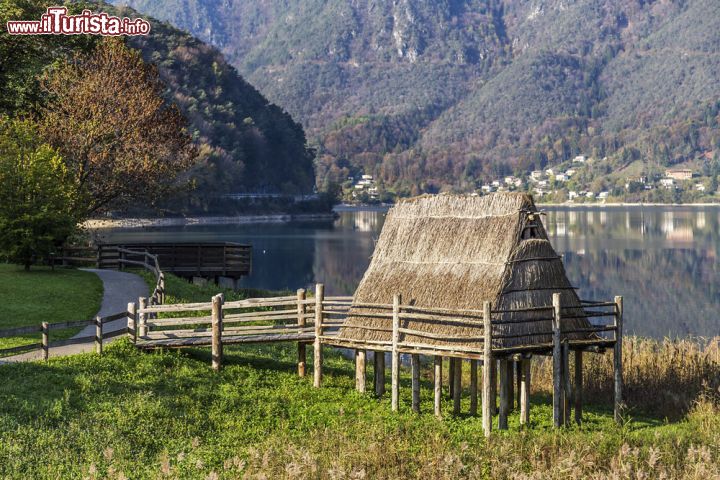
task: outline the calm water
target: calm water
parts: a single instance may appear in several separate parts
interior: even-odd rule
[[[554,247],[563,256],[570,281],[578,287],[582,299],[607,299],[619,294],[625,297],[627,330],[641,335],[660,337],[692,334],[701,336],[720,335],[720,270],[717,259],[720,252],[720,207],[641,207],[569,209],[558,207],[548,209],[544,221]],[[384,210],[342,212],[336,222],[230,226],[203,226],[103,231],[105,241],[230,241],[253,244],[253,274],[242,281],[245,286],[272,289],[295,289],[323,281],[330,294],[351,294],[365,271],[384,220]]]

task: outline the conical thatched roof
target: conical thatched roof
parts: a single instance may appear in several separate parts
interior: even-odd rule
[[[430,308],[472,310],[482,310],[484,301],[491,301],[493,310],[505,310],[552,305],[552,293],[561,293],[563,307],[577,307],[572,312],[582,313],[579,300],[568,280],[561,260],[549,243],[532,198],[528,194],[499,193],[486,196],[424,196],[400,202],[389,211],[371,262],[354,296],[354,304],[390,304],[395,293],[402,294],[402,304]],[[433,339],[405,336],[404,341],[447,346],[459,346],[482,349],[482,328],[466,323],[418,320],[404,320],[402,327],[425,332],[445,335],[453,338]],[[390,341],[389,320],[364,317],[358,314],[380,311],[354,306],[338,336],[342,339],[359,341],[374,340]],[[551,331],[551,320],[495,325],[492,333],[517,336],[494,340],[494,348],[550,343],[551,336],[531,333]],[[519,321],[552,316],[550,311],[523,313],[497,313],[492,320]],[[585,328],[591,326],[585,318],[563,320],[563,329]],[[372,330],[353,328],[353,326],[376,327]],[[570,338],[587,338],[576,334]]]

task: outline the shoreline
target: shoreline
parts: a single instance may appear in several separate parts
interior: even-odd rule
[[[94,230],[117,228],[141,228],[208,225],[240,225],[262,223],[285,223],[294,221],[322,222],[335,220],[335,213],[318,213],[314,214],[277,214],[255,215],[219,216],[197,217],[149,218],[90,219],[80,224],[84,228]]]

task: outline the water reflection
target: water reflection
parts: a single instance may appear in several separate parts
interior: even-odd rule
[[[601,209],[593,208],[578,209],[558,208],[548,209],[543,220],[553,245],[563,257],[571,282],[578,287],[581,297],[606,299],[618,294],[625,297],[627,331],[657,337],[692,334],[708,336],[720,334],[720,322],[716,316],[720,303],[720,270],[716,261],[720,248],[720,209],[711,207],[686,208],[676,207],[625,207]],[[329,294],[352,294],[367,267],[384,220],[384,211],[343,211],[335,222],[280,225],[203,226],[168,229],[118,230],[103,232],[107,240],[118,241],[142,240],[233,241],[253,244],[253,273],[242,282],[245,286],[274,289],[293,289],[311,286],[315,281],[325,282]]]

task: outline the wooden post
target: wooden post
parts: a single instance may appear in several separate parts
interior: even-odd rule
[[[508,429],[508,416],[510,408],[510,401],[509,397],[510,391],[509,386],[511,382],[510,376],[508,372],[509,370],[510,360],[502,359],[499,363],[500,397],[499,408],[498,429],[503,430]]]
[[[455,366],[456,358],[452,357],[449,357],[448,380],[448,395],[450,399],[454,399],[454,384],[453,377],[455,370]]]
[[[561,305],[560,298],[560,294],[554,292],[553,297],[553,319],[552,323],[553,355],[553,424],[555,428],[560,427],[563,423],[562,415],[563,411],[562,384],[562,377],[561,372],[562,362],[560,320]]]
[[[161,272],[159,278],[160,294],[159,303],[164,305],[165,301],[165,280],[164,273]]]
[[[578,349],[574,351],[575,369],[574,401],[575,411],[575,421],[579,426],[582,422],[582,407],[583,385],[583,351]]]
[[[522,366],[523,362],[522,358],[515,361],[516,383],[516,392],[517,410],[519,411],[521,407],[521,400],[522,378]]]
[[[492,382],[491,367],[494,361],[492,355],[492,336],[491,321],[490,302],[485,301],[483,309],[483,318],[484,322],[483,329],[484,336],[483,361],[483,375],[482,398],[482,418],[484,433],[486,437],[490,436],[492,427],[492,416],[491,397],[492,393],[491,382]]]
[[[507,381],[508,385],[508,412],[512,412],[514,407],[514,387],[515,383],[514,374],[514,360],[508,358],[508,369],[507,373],[508,377]]]
[[[622,358],[623,324],[623,296],[615,296],[615,302],[617,310],[615,317],[616,332],[615,333],[614,358],[614,418],[616,423],[621,423],[624,407],[622,395],[623,385]]]
[[[477,379],[478,365],[478,361],[472,358],[470,361],[470,415],[477,416],[478,392],[478,384]]]
[[[441,408],[442,386],[442,356],[436,355],[434,358],[434,413],[436,417],[441,417]]]
[[[299,336],[302,332],[306,325],[306,307],[305,303],[306,297],[306,293],[305,289],[297,289],[297,316],[298,332]],[[305,377],[306,373],[306,362],[307,358],[306,351],[306,344],[300,340],[297,347],[298,349],[298,377]]]
[[[222,332],[222,311],[223,295],[219,294],[212,298],[212,350],[212,369],[219,372],[222,367],[223,357]]]
[[[139,337],[143,337],[147,335],[147,329],[146,322],[147,314],[139,312],[138,313]],[[138,303],[140,310],[147,308],[148,303],[146,297],[140,297]]]
[[[101,355],[103,347],[103,325],[101,316],[96,316],[95,319],[96,332],[95,339],[95,349],[97,354]]]
[[[381,397],[385,391],[385,352],[381,351],[374,351],[374,367],[375,389],[375,393],[377,397]]]
[[[46,362],[49,358],[49,322],[42,322],[41,326],[42,334],[42,338],[41,342],[42,346],[42,357]]]
[[[529,423],[530,414],[531,370],[531,358],[521,360],[519,364],[521,377],[520,398],[520,424],[525,425]]]
[[[355,349],[356,373],[356,390],[360,393],[365,393],[366,389],[366,354],[365,350],[359,349]]]
[[[461,399],[462,389],[461,385],[462,369],[462,359],[456,358],[454,365],[454,370],[452,379],[453,383],[453,412],[456,416],[460,413],[461,407]]]
[[[137,329],[137,304],[133,302],[129,302],[127,308],[128,312],[127,323],[128,332],[128,336],[130,340],[134,345],[137,341],[138,332]]]
[[[566,338],[562,343],[562,368],[563,390],[563,423],[565,426],[569,426],[571,415],[572,393],[569,368],[569,343]]]
[[[392,411],[397,411],[399,407],[399,379],[400,357],[398,348],[399,338],[400,319],[399,319],[401,299],[401,295],[395,294],[393,301],[392,336],[391,371],[391,407]]]
[[[412,411],[415,413],[420,413],[420,358],[419,354],[411,354],[411,360],[412,402]]]
[[[317,283],[315,291],[315,320],[314,359],[314,379],[313,384],[315,388],[321,387],[322,371],[322,351],[321,338],[323,331],[322,325],[323,321],[323,317],[324,285],[320,283]]]
[[[491,384],[490,386],[491,390],[491,395],[490,402],[492,415],[497,415],[499,412],[497,400],[498,373],[498,360],[493,359],[490,366]]]

